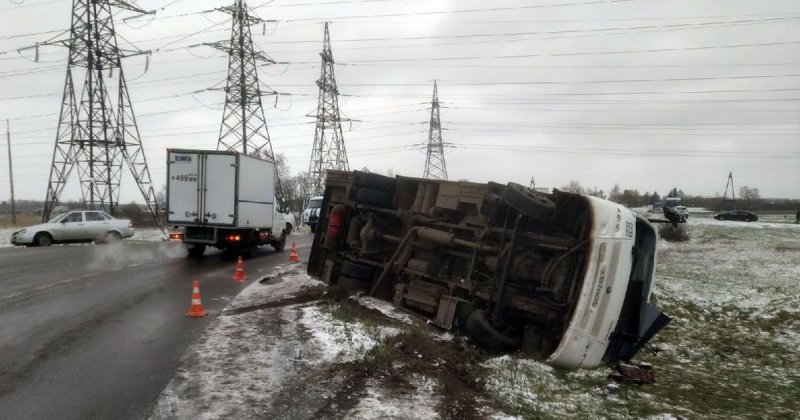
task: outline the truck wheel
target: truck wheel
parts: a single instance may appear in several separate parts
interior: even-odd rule
[[[44,232],[42,233],[38,233],[34,238],[34,244],[37,246],[48,246],[52,245],[53,241],[52,236],[49,234]]]
[[[368,282],[355,279],[342,275],[338,277],[337,287],[347,290],[360,291],[367,291],[370,287],[370,283]]]
[[[255,235],[242,244],[242,251],[245,257],[251,258],[254,257],[257,252],[258,245],[258,239]]]
[[[205,244],[192,244],[187,248],[189,257],[197,258],[202,256],[205,252],[206,246]]]
[[[375,267],[359,264],[354,263],[347,261],[343,261],[340,268],[340,272],[342,276],[346,276],[355,279],[371,283],[374,277],[376,271]]]
[[[287,235],[286,230],[282,231],[281,237],[279,241],[271,243],[271,245],[274,249],[276,251],[282,251],[285,247],[287,240]]]
[[[386,192],[393,192],[396,185],[396,179],[372,173],[361,173],[358,184],[359,188],[366,188]]]
[[[377,207],[390,208],[392,203],[392,195],[386,192],[376,190],[368,188],[360,188],[357,192],[356,201],[364,204],[373,205]]]
[[[536,221],[544,223],[549,222],[555,208],[555,203],[541,194],[530,190],[519,184],[509,182],[503,192],[502,198],[508,205],[524,215]]]
[[[473,311],[468,320],[466,325],[471,337],[488,348],[500,351],[509,351],[520,347],[521,342],[521,338],[517,337],[513,337],[505,334],[496,329],[489,321],[486,311],[482,309],[478,309]]]

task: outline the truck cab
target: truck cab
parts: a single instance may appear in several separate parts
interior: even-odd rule
[[[319,213],[322,206],[323,196],[314,196],[309,198],[307,205],[303,213],[303,223],[310,227],[311,232],[314,233],[316,230],[317,222],[319,217]]]

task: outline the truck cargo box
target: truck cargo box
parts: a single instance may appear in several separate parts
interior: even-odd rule
[[[201,225],[236,228],[269,229],[273,227],[275,171],[274,163],[234,152],[221,151],[167,149],[167,220],[169,224],[180,225]]]

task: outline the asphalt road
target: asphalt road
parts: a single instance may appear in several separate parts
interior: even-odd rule
[[[0,418],[40,419],[139,418],[148,415],[159,393],[169,380],[181,356],[232,298],[248,284],[277,265],[287,263],[289,250],[274,252],[270,246],[260,247],[257,256],[244,262],[247,280],[244,285],[231,280],[236,263],[208,250],[203,259],[185,259],[179,243],[123,243],[114,245],[75,245],[44,248],[0,248]],[[203,304],[210,315],[203,318],[185,317],[190,305],[192,282],[199,279]],[[307,255],[312,236],[294,233],[290,239],[296,241],[302,257]]]

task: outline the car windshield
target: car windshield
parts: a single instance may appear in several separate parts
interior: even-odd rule
[[[101,212],[98,213],[102,214],[106,219],[110,220],[114,220],[114,217],[106,213],[101,211]]]
[[[322,203],[322,199],[312,199],[309,201],[308,208],[320,208]]]
[[[50,219],[47,223],[55,223],[69,212],[62,212],[55,216]]]

